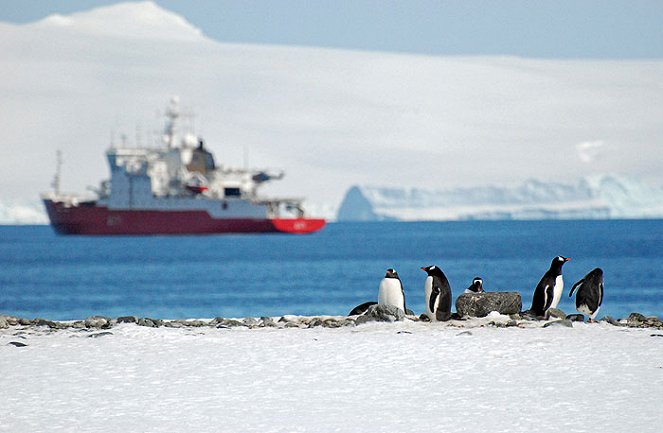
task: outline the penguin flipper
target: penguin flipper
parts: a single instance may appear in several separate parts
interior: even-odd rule
[[[599,295],[598,306],[600,307],[602,303],[603,297],[604,285],[601,281],[601,283],[599,283]]]
[[[401,291],[403,298],[403,308],[406,315],[408,311],[408,310],[406,306],[406,301],[404,292],[404,288],[402,282],[399,278],[400,285],[401,287]]]
[[[554,297],[554,285],[550,284],[546,286],[544,290],[545,294],[545,299],[544,312],[549,309],[552,304]]]
[[[573,297],[572,296],[577,287],[579,291],[580,290],[580,286],[585,282],[585,279],[584,278],[580,280],[573,285],[569,294],[569,297]]]
[[[435,306],[437,299],[440,294],[440,292],[439,288],[435,287],[433,287],[429,301],[429,308],[432,313],[435,314]]]

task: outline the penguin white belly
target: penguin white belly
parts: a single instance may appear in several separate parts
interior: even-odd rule
[[[576,308],[577,311],[583,314],[585,314],[589,316],[592,320],[595,319],[595,318],[598,313],[600,309],[600,306],[592,313],[591,309],[585,304],[582,304]]]
[[[384,278],[381,282],[379,287],[378,302],[379,305],[391,305],[401,309],[401,310],[405,311],[403,294],[400,281],[394,278]]]
[[[425,302],[426,314],[431,321],[436,321],[436,316],[434,312],[430,308],[430,300],[432,293],[432,286],[433,278],[432,276],[428,276],[425,281],[424,289],[425,293]],[[436,302],[435,307],[439,301],[439,298]]]
[[[557,306],[561,298],[563,292],[564,284],[562,275],[560,275],[556,277],[555,284],[553,292],[553,299],[550,308],[557,308]]]

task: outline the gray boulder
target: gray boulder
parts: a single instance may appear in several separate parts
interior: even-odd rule
[[[484,317],[493,311],[506,315],[516,314],[520,312],[522,308],[522,300],[519,292],[484,292],[482,293],[465,293],[460,295],[456,301],[456,310],[459,315],[463,317],[467,316],[472,317]]]
[[[365,314],[365,316],[374,321],[387,322],[403,321],[405,317],[405,312],[399,308],[391,305],[373,305],[368,308]]]
[[[568,327],[572,328],[574,323],[570,320],[566,319],[562,319],[560,320],[555,320],[544,324],[542,328],[557,327]]]
[[[9,325],[8,321],[5,316],[0,315],[0,329],[5,329],[9,327]]]
[[[111,319],[103,316],[92,316],[85,319],[84,324],[86,328],[110,328],[112,325]]]
[[[556,308],[550,308],[545,312],[545,316],[546,320],[555,319],[566,319],[567,315],[560,309]]]

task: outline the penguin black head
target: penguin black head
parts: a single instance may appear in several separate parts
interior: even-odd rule
[[[444,275],[440,268],[434,265],[431,265],[427,267],[421,267],[421,270],[425,271],[430,276],[437,276]]]
[[[554,258],[551,263],[551,268],[559,266],[561,269],[561,267],[563,264],[571,259],[570,257],[558,256]]]
[[[483,281],[481,277],[475,277],[472,282],[471,286],[467,289],[473,292],[480,293],[484,292],[483,285],[482,287]]]
[[[392,278],[399,279],[399,277],[395,269],[390,268],[386,270],[385,278]]]

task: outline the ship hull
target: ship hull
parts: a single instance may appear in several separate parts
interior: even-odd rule
[[[72,235],[180,235],[203,234],[244,233],[280,233],[303,234],[315,232],[323,228],[326,223],[324,219],[308,218],[277,218],[273,219],[239,218],[212,218],[208,212],[201,210],[113,210],[91,203],[82,203],[78,205],[68,205],[45,198],[44,203],[53,228],[57,233]]]

